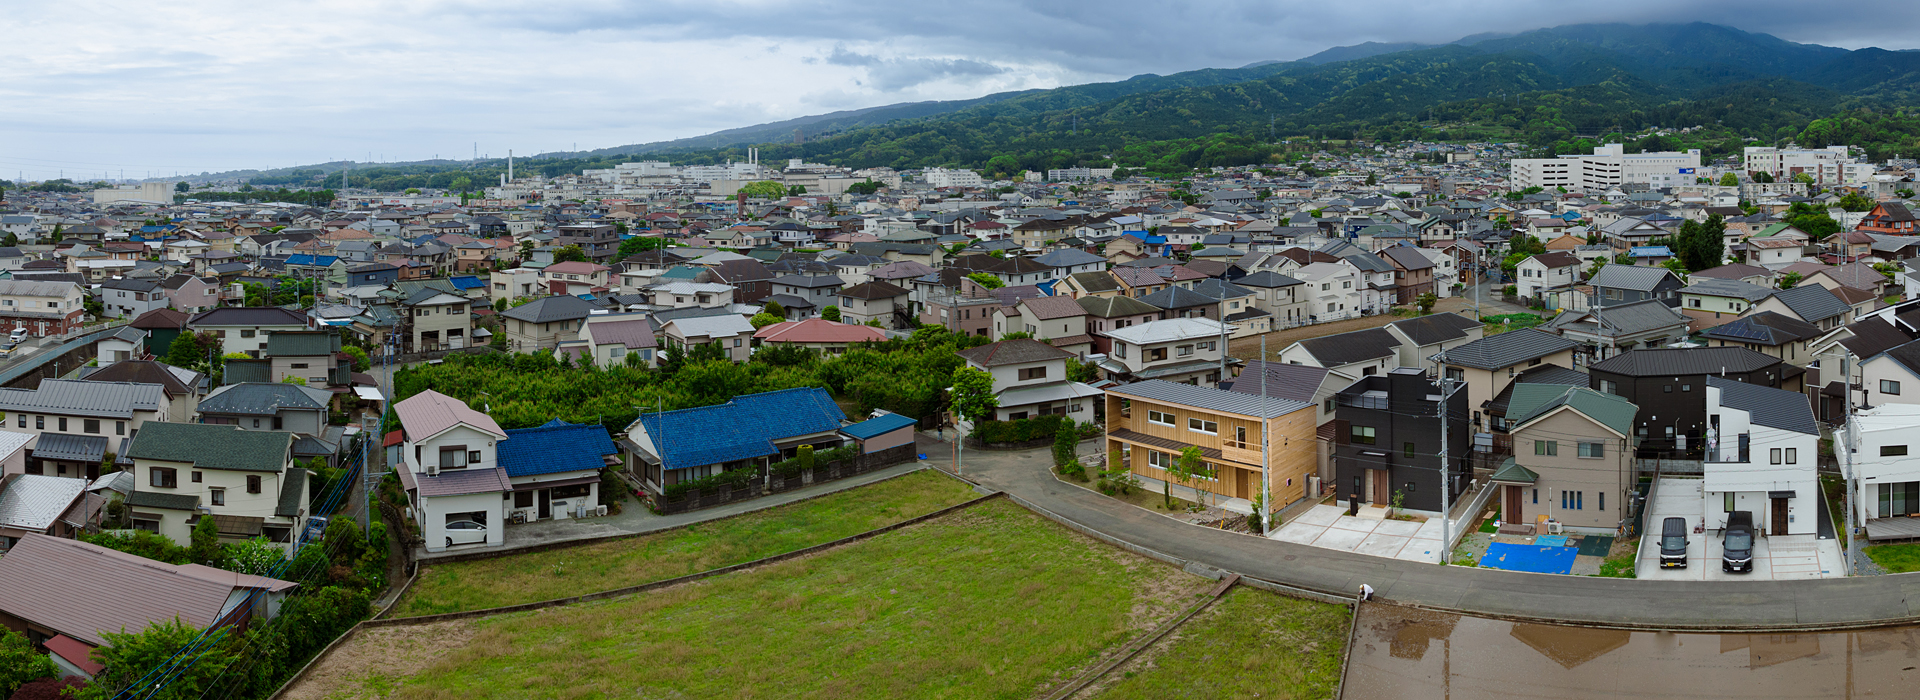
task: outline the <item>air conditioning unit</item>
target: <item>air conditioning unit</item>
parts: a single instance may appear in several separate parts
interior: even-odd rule
[[[596,515],[599,516],[606,516],[608,513],[608,507],[605,505],[598,505]]]
[[[1548,533],[1554,535],[1562,534],[1562,523],[1555,521],[1548,521]]]
[[[426,470],[426,474],[431,477],[434,476],[438,476],[439,472],[439,466],[429,465]]]

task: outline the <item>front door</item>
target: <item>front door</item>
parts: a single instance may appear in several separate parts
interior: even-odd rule
[[[1236,497],[1249,499],[1250,500],[1254,497],[1253,488],[1250,484],[1251,478],[1251,472],[1243,469],[1235,469],[1237,476],[1238,485],[1237,486]]]
[[[1500,519],[1504,522],[1518,522],[1523,520],[1522,501],[1523,488],[1516,485],[1506,485],[1505,489],[1505,505]]]
[[[1387,504],[1392,502],[1391,487],[1391,478],[1389,470],[1370,470],[1374,491],[1370,502],[1376,504]]]
[[[1789,532],[1787,498],[1772,498],[1770,500],[1771,524],[1767,535],[1784,535]]]
[[[543,519],[551,518],[550,489],[540,489],[537,491],[538,511],[538,518]]]

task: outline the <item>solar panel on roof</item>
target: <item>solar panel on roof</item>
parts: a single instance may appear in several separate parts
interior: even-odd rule
[[[1743,321],[1728,324],[1712,329],[1715,334],[1729,337],[1759,341],[1766,341],[1771,339],[1771,335],[1767,329],[1760,328]]]

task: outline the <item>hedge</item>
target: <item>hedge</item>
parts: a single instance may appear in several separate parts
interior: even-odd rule
[[[1060,427],[1071,422],[1066,416],[1049,415],[1031,418],[1002,421],[985,421],[977,424],[971,436],[989,444],[1002,443],[1015,443],[1043,439],[1051,439],[1055,437]]]

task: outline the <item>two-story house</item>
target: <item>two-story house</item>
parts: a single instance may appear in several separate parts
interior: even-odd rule
[[[1233,284],[1253,293],[1251,305],[1272,315],[1274,329],[1287,328],[1306,324],[1310,306],[1310,300],[1302,295],[1306,287],[1306,283],[1298,279],[1269,270],[1260,270],[1234,280]]]
[[[669,354],[700,345],[714,344],[721,348],[726,358],[736,362],[745,362],[750,358],[754,348],[752,343],[756,330],[746,317],[735,314],[677,318],[665,322],[660,328],[660,334],[666,347],[661,352]]]
[[[1807,344],[1826,334],[1813,325],[1785,315],[1769,311],[1761,311],[1728,321],[1720,325],[1704,329],[1699,335],[1708,345],[1720,347],[1733,346],[1741,347],[1777,357],[1790,364],[1807,365],[1814,359],[1808,350]]]
[[[1381,327],[1392,335],[1397,345],[1399,367],[1430,367],[1437,355],[1453,348],[1480,340],[1484,335],[1484,325],[1477,320],[1451,312],[1443,312],[1399,320]]]
[[[1116,381],[1134,381],[1156,379],[1212,386],[1231,376],[1230,371],[1239,361],[1226,356],[1226,337],[1232,332],[1228,325],[1215,320],[1200,318],[1182,318],[1152,321],[1109,331],[1105,334],[1111,344],[1108,356],[1097,363],[1105,376]]]
[[[1400,366],[1402,338],[1383,328],[1371,328],[1304,339],[1291,344],[1279,353],[1279,360],[1286,364],[1321,367],[1352,377],[1374,376]]]
[[[578,333],[578,342],[583,346],[580,351],[591,353],[592,362],[600,368],[633,364],[649,367],[656,366],[655,354],[658,349],[655,329],[645,313],[627,313],[623,314],[589,314]]]
[[[1606,265],[1588,281],[1594,295],[1588,305],[1602,307],[1628,304],[1646,300],[1658,300],[1668,307],[1679,307],[1680,301],[1678,290],[1685,286],[1673,272],[1663,267],[1643,267],[1627,265]]]
[[[1518,278],[1515,283],[1519,297],[1528,299],[1540,296],[1543,290],[1570,286],[1579,280],[1579,272],[1582,267],[1582,261],[1571,252],[1555,251],[1533,255],[1519,262],[1516,268]]]
[[[1138,476],[1187,486],[1226,499],[1253,500],[1261,495],[1263,473],[1266,479],[1265,503],[1274,510],[1315,494],[1309,489],[1318,469],[1312,445],[1315,441],[1314,404],[1296,399],[1262,396],[1160,380],[1146,380],[1112,388],[1106,395],[1107,454]],[[1169,472],[1189,449],[1198,449],[1205,464],[1205,476],[1183,481]]]
[[[406,328],[407,352],[428,352],[469,347],[471,343],[472,325],[471,301],[466,297],[431,288],[423,288],[401,302],[400,309]]]
[[[1450,400],[1442,402],[1442,388],[1418,368],[1398,368],[1382,375],[1363,377],[1335,395],[1334,487],[1342,504],[1360,503],[1383,508],[1398,501],[1400,508],[1438,515],[1441,509],[1443,485],[1454,499],[1464,490],[1472,441],[1467,391],[1455,391]],[[1445,438],[1446,462],[1441,460],[1443,438],[1440,410],[1448,411]]]
[[[161,291],[167,296],[169,305],[174,309],[191,314],[212,310],[221,304],[220,282],[217,278],[202,278],[194,275],[182,274],[175,274],[161,281]]]
[[[505,544],[506,506],[514,489],[510,476],[498,461],[498,443],[509,436],[492,418],[447,395],[429,389],[392,405],[401,425],[401,462],[390,467],[397,472],[415,510],[426,549],[437,552],[456,546],[448,525],[456,525],[460,535],[472,535],[477,525],[487,547]]]
[[[905,320],[912,317],[911,293],[907,289],[885,281],[869,281],[840,290],[837,301],[843,321],[862,324],[877,320],[883,328],[894,328],[902,326]]]
[[[612,286],[611,268],[607,265],[578,261],[567,261],[547,266],[538,273],[548,293],[559,295],[577,295],[590,293],[595,289],[604,289]]]
[[[548,296],[501,312],[502,332],[506,335],[508,348],[514,352],[529,352],[556,347],[560,342],[576,340],[582,324],[595,308],[592,304],[575,296]]]
[[[1712,278],[1702,278],[1679,290],[1681,301],[1680,310],[1701,327],[1723,324],[1723,318],[1732,318],[1743,314],[1779,290],[1742,281]]]
[[[1539,366],[1550,365],[1572,368],[1578,343],[1563,337],[1535,329],[1521,329],[1487,337],[1449,349],[1439,354],[1438,361],[1445,379],[1463,383],[1472,413],[1472,423],[1477,431],[1491,429],[1503,432],[1508,428],[1485,419],[1483,410],[1513,382],[1520,373]]]
[[[1012,306],[1003,306],[995,310],[992,337],[1000,340],[1010,333],[1027,333],[1030,337],[1074,354],[1083,355],[1090,353],[1093,347],[1093,337],[1088,333],[1087,310],[1076,300],[1064,296],[1024,298]]]
[[[27,473],[61,476],[97,478],[105,452],[120,453],[123,440],[135,436],[147,423],[164,421],[163,407],[167,404],[161,385],[142,383],[44,379],[36,389],[0,388],[0,412],[4,412],[7,427],[16,432],[39,434],[41,438],[27,454]]]
[[[731,305],[734,300],[734,288],[728,284],[694,282],[675,280],[648,285],[639,292],[646,296],[654,310],[664,310],[686,308],[717,308]]]
[[[1102,391],[1085,384],[1068,380],[1066,363],[1074,354],[1033,339],[1012,339],[967,349],[957,352],[970,366],[990,373],[994,381],[993,392],[1000,399],[994,415],[995,420],[1014,420],[1043,415],[1063,415],[1083,423],[1093,421],[1093,407]]]
[[[162,402],[156,420],[168,422],[191,422],[200,397],[209,389],[206,376],[195,371],[171,366],[155,360],[125,360],[82,369],[80,379],[87,381],[149,384],[161,386]]]
[[[159,281],[151,278],[109,279],[98,287],[97,294],[102,304],[105,315],[111,318],[136,317],[157,308],[165,308],[168,304],[168,299],[161,289]]]
[[[1152,321],[1159,320],[1159,309],[1131,297],[1117,296],[1085,296],[1074,299],[1087,313],[1086,319],[1087,327],[1093,340],[1093,352],[1105,354],[1111,351],[1112,340],[1106,335],[1110,331]]]
[[[84,314],[85,291],[76,282],[9,279],[0,280],[0,327],[13,330],[23,329],[33,337],[65,334],[81,325]]]
[[[1625,399],[1579,386],[1552,384],[1515,384],[1507,415],[1511,417],[1513,452],[1490,477],[1489,482],[1499,488],[1502,520],[1513,525],[1537,526],[1541,515],[1572,531],[1595,534],[1616,534],[1629,504],[1634,476],[1632,430],[1636,407]]]
[[[149,424],[133,439],[127,453],[133,462],[134,490],[125,497],[134,528],[156,532],[183,546],[190,544],[191,531],[201,518],[213,517],[222,540],[233,541],[262,537],[291,549],[300,526],[305,522],[309,500],[309,472],[293,465],[293,434],[284,432],[239,430],[238,426],[158,422]]]
[[[1394,246],[1383,251],[1378,255],[1393,265],[1392,273],[1397,296],[1390,304],[1413,305],[1422,294],[1439,293],[1436,282],[1437,267],[1432,259],[1425,255],[1417,248],[1410,246]]]
[[[799,320],[818,316],[825,307],[835,304],[844,282],[836,275],[787,274],[772,279],[772,293],[769,299],[778,302],[785,309],[787,320]]]
[[[1920,530],[1920,525],[1909,519],[1920,515],[1920,458],[1920,433],[1913,428],[1920,423],[1920,405],[1908,403],[1882,403],[1858,412],[1854,418],[1856,435],[1852,463],[1858,489],[1852,500],[1856,513],[1856,521],[1865,524],[1869,540],[1910,539]]]
[[[1776,292],[1751,307],[1753,313],[1770,311],[1795,318],[1812,325],[1823,331],[1830,331],[1852,322],[1855,308],[1825,287],[1817,284],[1806,284],[1790,289]]]
[[[188,322],[189,329],[195,332],[212,332],[222,341],[221,354],[242,353],[255,358],[261,357],[266,345],[269,334],[276,331],[295,331],[310,330],[313,326],[312,319],[305,314],[276,307],[228,307],[214,309],[197,314]]]
[[[245,430],[267,430],[293,433],[303,439],[325,442],[328,435],[328,410],[333,395],[325,389],[279,382],[226,384],[208,394],[200,403],[198,411],[202,424],[233,425]],[[326,456],[331,460],[337,451],[315,444],[309,448],[315,454],[305,454],[296,446],[296,457]]]
[[[1670,454],[1698,454],[1709,425],[1706,400],[1706,378],[1711,376],[1795,392],[1800,391],[1805,370],[1770,356],[1739,347],[1633,349],[1589,366],[1590,388],[1624,398],[1638,407],[1633,436],[1642,450]]]
[[[1637,302],[1563,312],[1539,328],[1582,344],[1575,363],[1595,362],[1635,348],[1655,348],[1686,340],[1691,319],[1657,298]]]
[[[1736,379],[1708,376],[1704,387],[1708,425],[1704,454],[1703,511],[1707,530],[1724,530],[1729,512],[1748,511],[1762,536],[1816,535],[1821,519],[1818,503],[1822,496],[1817,475],[1820,430],[1807,398],[1800,393],[1746,383]]]

